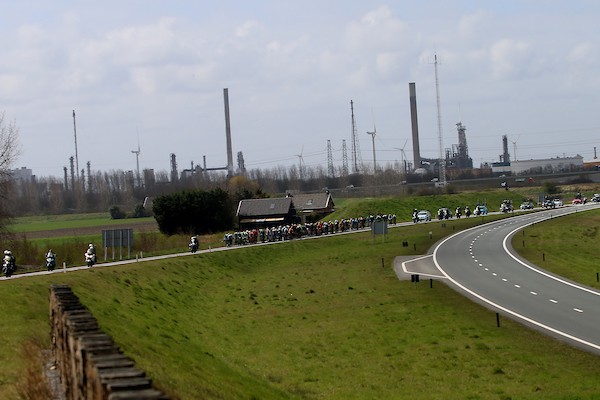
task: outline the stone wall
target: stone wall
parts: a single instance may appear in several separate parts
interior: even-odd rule
[[[52,285],[50,291],[50,315],[52,350],[67,399],[72,400],[86,399],[91,400],[105,399],[110,400],[141,399],[153,400],[157,399],[168,400],[168,396],[153,387],[150,379],[146,377],[145,372],[135,367],[134,361],[125,355],[113,341],[111,337],[102,332],[95,318],[80,302],[78,298],[67,285]]]

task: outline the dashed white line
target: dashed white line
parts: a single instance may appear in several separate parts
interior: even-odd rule
[[[549,299],[549,301],[555,304],[559,303],[558,302],[558,301],[553,299]]]
[[[522,287],[520,285],[516,284],[515,283],[514,287],[518,288]]]
[[[573,309],[573,310],[580,313],[583,313],[583,310],[576,308]]]
[[[502,278],[502,281],[507,282],[507,279],[506,278]]]
[[[537,295],[537,293],[533,291],[530,291],[530,294],[535,295],[533,296]]]

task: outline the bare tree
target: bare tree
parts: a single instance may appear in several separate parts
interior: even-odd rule
[[[9,207],[7,206],[12,182],[11,175],[11,169],[19,154],[19,144],[18,140],[19,132],[15,122],[9,122],[5,121],[5,113],[1,111],[0,116],[0,230],[4,230],[7,222],[10,216]]]

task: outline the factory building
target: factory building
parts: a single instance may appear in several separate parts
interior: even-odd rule
[[[583,156],[577,155],[573,157],[560,157],[544,159],[516,160],[512,161],[509,163],[496,163],[492,165],[492,172],[495,174],[510,174],[514,175],[533,174],[548,174],[562,172],[572,172],[584,170]]]

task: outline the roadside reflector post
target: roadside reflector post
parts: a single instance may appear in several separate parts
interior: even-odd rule
[[[596,278],[597,282],[600,282],[600,273],[597,272],[596,274]]]
[[[525,247],[525,242],[523,239],[522,244],[522,246]]]
[[[63,273],[66,273],[66,262],[63,262]]]
[[[545,261],[545,253],[542,253],[542,260]]]
[[[381,261],[381,267],[384,268],[384,259],[382,256]]]
[[[496,317],[497,327],[500,327],[500,316],[498,312],[496,312]]]
[[[430,278],[430,288],[433,288],[433,280],[434,279]]]
[[[432,239],[432,231],[429,231],[429,239]]]

